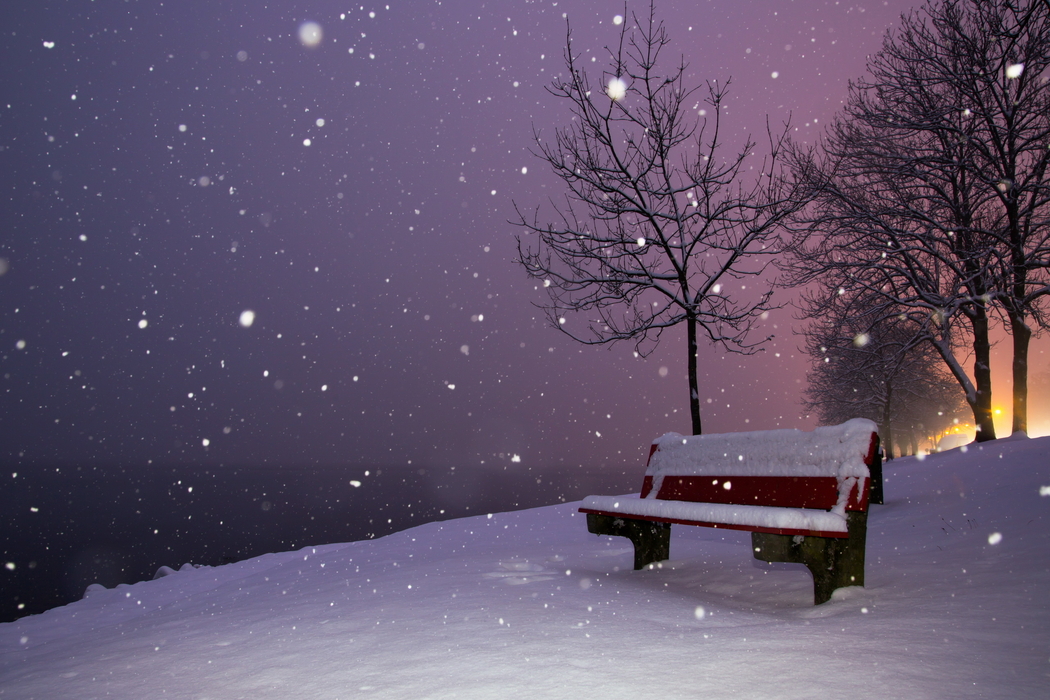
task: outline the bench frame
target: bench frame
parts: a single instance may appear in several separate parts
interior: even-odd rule
[[[846,533],[789,531],[747,525],[718,523],[680,519],[622,514],[585,508],[578,509],[587,515],[588,531],[598,535],[623,536],[634,544],[634,570],[651,568],[655,563],[669,559],[671,523],[750,531],[752,535],[752,550],[755,558],[767,562],[803,563],[814,576],[814,604],[827,602],[837,588],[864,585],[864,575],[867,511],[870,494],[873,502],[881,503],[881,454],[878,435],[874,432],[866,461],[872,478],[861,479],[855,501],[846,514]],[[797,479],[786,475],[762,478],[774,483],[782,481],[790,490]],[[648,475],[642,491],[645,495],[652,486]],[[655,443],[650,452],[650,460],[657,447]],[[717,480],[717,476],[703,478]]]

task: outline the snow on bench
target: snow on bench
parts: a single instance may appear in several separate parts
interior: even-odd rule
[[[587,515],[589,532],[629,537],[635,543],[635,569],[669,558],[669,526],[674,523],[751,531],[755,557],[767,561],[792,561],[806,564],[814,574],[816,603],[827,601],[834,589],[846,585],[863,585],[864,546],[872,467],[881,468],[875,424],[865,419],[855,419],[838,426],[821,427],[811,432],[783,430],[692,436],[670,433],[654,441],[640,495],[634,496],[588,496],[579,509]]]
[[[636,517],[654,521],[769,532],[779,534],[808,534],[818,536],[845,537],[848,533],[845,515],[834,512],[745,505],[699,503],[601,496],[590,496],[585,499],[579,511],[587,513],[595,512]]]

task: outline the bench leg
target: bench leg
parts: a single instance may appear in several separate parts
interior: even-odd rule
[[[791,562],[805,564],[813,574],[815,605],[830,601],[833,591],[839,588],[856,585],[864,586],[864,570],[867,512],[848,512],[847,517],[849,536],[845,538],[802,537],[752,532],[753,553],[756,559],[771,562]]]
[[[634,545],[634,570],[640,570],[653,563],[669,559],[670,524],[591,513],[587,513],[588,531],[595,534],[627,537]]]

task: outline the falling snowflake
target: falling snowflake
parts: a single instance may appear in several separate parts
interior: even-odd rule
[[[317,46],[321,43],[323,36],[323,32],[321,26],[315,22],[305,22],[299,28],[299,37],[300,41],[304,46],[312,48]]]
[[[620,77],[617,77],[610,79],[606,91],[608,96],[615,102],[620,102],[626,97],[627,87],[626,83]]]

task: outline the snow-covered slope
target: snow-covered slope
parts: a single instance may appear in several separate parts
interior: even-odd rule
[[[227,698],[632,698],[1047,698],[1050,680],[1050,438],[1000,441],[918,460],[905,458],[887,464],[886,506],[872,506],[868,534],[867,588],[841,589],[830,603],[813,607],[810,574],[800,565],[762,563],[751,558],[748,534],[678,526],[673,530],[671,560],[655,571],[631,571],[632,553],[627,540],[590,536],[575,503],[425,525],[378,540],[312,547],[215,568],[187,569],[155,580],[96,592],[74,604],[0,626],[0,699]]]

